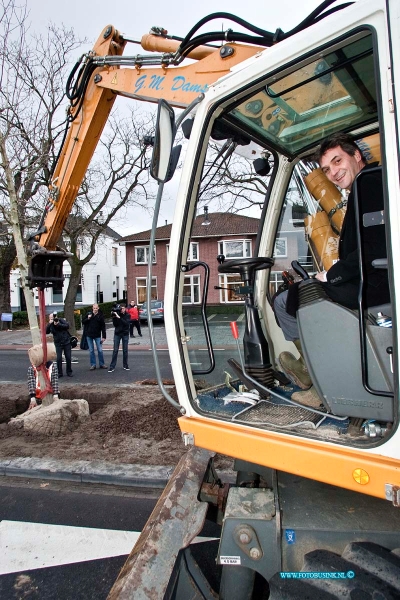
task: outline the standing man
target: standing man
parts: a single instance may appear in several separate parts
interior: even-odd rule
[[[96,370],[96,359],[94,345],[96,345],[100,369],[106,369],[107,367],[104,363],[104,358],[102,344],[106,339],[106,331],[105,322],[103,314],[99,309],[98,304],[93,304],[92,311],[87,314],[83,321],[84,326],[89,348],[90,356],[90,370]]]
[[[123,368],[128,371],[130,370],[128,364],[128,350],[129,336],[130,316],[126,309],[125,305],[121,304],[120,308],[114,309],[111,313],[113,320],[113,324],[115,328],[114,337],[114,343],[112,359],[110,366],[108,370],[109,373],[114,372],[117,361],[118,353],[121,340],[122,340],[123,356]]]
[[[66,358],[66,368],[67,376],[72,377],[71,354],[71,343],[70,341],[71,337],[68,330],[69,328],[69,324],[65,319],[57,317],[57,312],[53,312],[49,317],[49,322],[46,327],[46,334],[52,333],[56,350],[57,360],[58,378],[63,377],[62,360],[62,354],[64,350],[65,360]]]
[[[360,280],[353,184],[358,173],[364,169],[366,174],[360,182],[359,194],[360,210],[362,215],[384,211],[382,177],[380,172],[368,173],[368,169],[377,164],[366,165],[366,161],[357,145],[349,135],[339,133],[331,136],[322,142],[316,157],[322,170],[330,181],[340,188],[350,190],[346,212],[339,240],[339,260],[327,271],[320,272],[315,276],[322,284],[327,295],[335,302],[351,309],[357,309]],[[390,302],[389,282],[387,270],[374,268],[372,262],[376,259],[387,258],[384,223],[380,223],[372,227],[364,227],[362,233],[362,249],[364,261],[364,294],[366,307],[382,304]],[[297,359],[289,352],[280,353],[279,361],[284,371],[293,382],[304,390],[308,390],[312,384],[303,356],[296,317],[297,305],[297,286],[291,286],[289,290],[277,296],[274,305],[275,311],[286,340],[293,341],[301,357]],[[319,407],[320,399],[312,386],[309,391],[295,393],[292,398],[312,407]]]
[[[130,315],[130,337],[133,338],[135,337],[133,333],[134,329],[134,327],[136,327],[138,335],[142,338],[140,323],[139,315],[139,311],[135,301],[132,300],[130,303],[130,307],[126,310]]]

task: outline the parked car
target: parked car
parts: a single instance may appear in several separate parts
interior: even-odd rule
[[[164,302],[160,300],[152,300],[151,303],[151,316],[153,321],[164,321]],[[141,321],[147,321],[148,317],[147,302],[144,302],[139,309],[139,317]]]

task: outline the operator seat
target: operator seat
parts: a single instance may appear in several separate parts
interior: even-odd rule
[[[393,382],[393,374],[391,368],[391,354],[393,346],[392,329],[378,326],[370,320],[366,322],[366,351],[367,381],[371,390],[387,393],[386,396],[369,392],[363,385],[362,374],[359,320],[358,313],[333,302],[326,294],[320,282],[314,279],[303,281],[299,289],[299,308],[297,314],[300,338],[305,360],[313,383],[326,408],[335,415],[355,417],[390,422],[394,421]],[[390,305],[369,308],[368,312],[376,315],[379,310],[391,317]]]

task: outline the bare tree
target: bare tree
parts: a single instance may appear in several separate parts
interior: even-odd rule
[[[70,324],[74,324],[73,313],[77,290],[81,280],[82,269],[94,256],[99,238],[110,224],[121,212],[143,210],[148,210],[155,198],[152,192],[153,186],[149,185],[149,154],[143,140],[154,132],[154,114],[145,114],[137,109],[131,107],[127,117],[122,117],[115,111],[111,117],[102,136],[99,146],[93,159],[64,230],[64,237],[68,250],[74,255],[68,260],[72,269],[65,301],[65,315]]]
[[[2,225],[10,228],[14,239],[17,262],[21,275],[21,284],[25,297],[33,342],[38,343],[40,338],[33,295],[27,284],[28,264],[24,239],[26,233],[38,220],[38,213],[48,186],[55,146],[64,129],[65,114],[60,110],[64,99],[64,86],[70,54],[83,43],[76,39],[73,31],[49,26],[46,36],[29,36],[26,27],[27,12],[26,5],[19,5],[13,0],[0,0],[0,210]],[[4,266],[0,264],[0,272]]]

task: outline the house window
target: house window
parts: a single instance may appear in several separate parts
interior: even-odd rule
[[[112,247],[112,266],[118,266],[118,248],[114,247]]]
[[[76,295],[75,300],[77,302],[82,302],[82,280],[81,282],[78,286]]]
[[[103,301],[103,293],[101,290],[101,286],[100,275],[97,275],[96,278],[96,302],[98,303],[102,303]]]
[[[63,287],[59,286],[60,287],[53,287],[52,290],[52,302],[56,304],[57,303],[63,303]],[[75,299],[76,302],[82,302],[82,276],[81,279],[80,283],[77,288],[77,291]],[[65,276],[64,274],[64,280],[70,279],[70,274],[66,274]]]
[[[245,258],[251,257],[251,240],[231,240],[229,241],[225,240],[220,242],[219,243],[219,254],[223,254],[226,259],[230,259]]]
[[[119,277],[116,277],[116,299],[119,300],[120,298],[120,292],[119,288],[120,284]]]
[[[63,301],[63,288],[58,286],[60,285],[58,283],[56,288],[56,286],[55,285],[52,289],[52,303],[56,304],[57,303],[62,303]]]
[[[187,257],[188,262],[193,261],[198,261],[199,259],[199,243],[195,242],[191,242],[189,247],[188,258]]]
[[[282,273],[280,272],[272,271],[270,275],[269,284],[269,288],[271,297],[277,292],[279,285],[283,282],[282,277]]]
[[[197,242],[191,242],[189,248],[188,256],[187,258],[187,262],[196,261],[200,260],[199,259],[199,243]],[[168,262],[169,252],[169,244],[166,244],[166,248],[167,260]]]
[[[183,304],[195,304],[200,303],[200,275],[189,275],[184,278],[183,296],[182,301]]]
[[[146,301],[147,293],[147,278],[137,278],[136,281],[137,303],[141,304]],[[159,299],[158,298],[157,285],[157,277],[152,277],[151,298],[155,300]]]
[[[135,260],[136,264],[148,264],[149,254],[149,246],[136,246],[135,249]],[[156,248],[154,248],[153,257],[153,263],[157,262],[156,261]]]
[[[240,275],[219,275],[219,285],[224,288],[228,288],[220,291],[220,303],[226,303],[235,302],[235,303],[244,301],[242,296],[240,296],[236,293],[234,288],[236,288],[243,284],[242,280],[240,279]]]
[[[286,258],[287,256],[287,238],[280,237],[275,240],[275,243],[273,256],[277,258]]]

